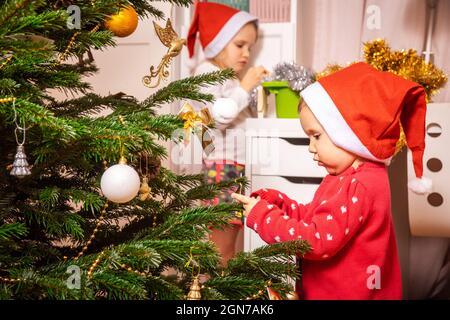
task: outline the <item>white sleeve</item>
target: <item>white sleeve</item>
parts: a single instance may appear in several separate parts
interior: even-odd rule
[[[237,103],[238,107],[238,113],[240,112],[248,106],[249,102],[249,93],[240,86],[238,81],[232,81],[232,83],[225,83],[223,89],[222,93],[225,98],[231,98]]]

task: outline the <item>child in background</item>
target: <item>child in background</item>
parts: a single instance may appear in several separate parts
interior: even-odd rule
[[[249,94],[260,82],[267,72],[263,67],[252,67],[242,74],[249,61],[252,48],[257,40],[257,18],[246,12],[216,3],[197,2],[193,20],[189,30],[187,43],[191,59],[194,54],[195,43],[198,32],[203,51],[204,59],[194,68],[193,75],[203,74],[228,68],[233,69],[239,78],[225,81],[222,85],[217,85],[206,87],[203,92],[212,94],[215,98],[215,102],[208,107],[215,121],[215,129],[212,136],[215,149],[203,162],[203,168],[208,182],[213,183],[236,178],[244,175],[245,164],[245,120],[250,117],[254,117],[254,113],[248,108]],[[236,242],[242,223],[240,219],[234,219],[231,223],[231,227],[224,230],[214,229],[211,234],[211,240],[216,243],[222,257],[222,263],[225,264],[235,254]],[[213,204],[221,202],[231,202],[231,192],[223,194],[220,198],[214,199]],[[202,108],[201,104],[195,107]]]
[[[416,179],[409,183],[409,188],[418,193],[430,192],[431,180],[422,177],[422,160],[424,148],[426,102],[424,89],[419,85],[388,72],[381,72],[364,63],[357,63],[321,79],[300,92],[304,102],[300,105],[300,119],[303,130],[310,138],[309,150],[313,155],[319,166],[324,166],[329,174],[323,179],[310,204],[300,204],[275,190],[263,189],[252,193],[250,197],[236,194],[231,196],[244,204],[247,225],[259,234],[266,243],[303,239],[310,243],[313,249],[302,258],[302,283],[297,284],[298,293],[306,299],[402,299],[401,275],[391,211],[390,191],[387,168],[395,152],[401,129],[405,132],[407,144],[412,153]]]

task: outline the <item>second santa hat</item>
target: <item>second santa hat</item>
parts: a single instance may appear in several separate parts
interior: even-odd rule
[[[244,11],[240,11],[230,7],[218,3],[198,2],[197,1],[194,16],[188,34],[187,44],[190,58],[194,55],[194,48],[197,32],[206,58],[214,58],[229,42],[244,25],[250,22],[257,21],[256,17]]]
[[[382,72],[363,62],[352,65],[328,76],[322,78],[302,91],[301,95],[334,144],[348,151],[367,159],[388,164],[395,153],[401,130],[403,128],[408,148],[411,150],[416,179],[409,182],[409,188],[416,193],[428,193],[431,188],[431,180],[423,177],[423,157],[425,146],[425,125],[426,105],[425,92],[422,86],[418,84],[400,77],[389,72]]]

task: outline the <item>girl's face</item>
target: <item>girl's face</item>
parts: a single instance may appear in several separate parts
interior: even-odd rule
[[[303,129],[310,139],[309,150],[314,155],[313,159],[318,162],[318,166],[324,166],[328,173],[332,175],[338,175],[358,161],[357,157],[353,154],[337,146],[332,142],[322,126],[318,121],[312,112],[306,104],[303,104],[300,111],[300,121]]]
[[[250,52],[253,46],[256,42],[257,36],[257,31],[255,25],[252,23],[246,23],[239,31],[226,46],[217,56],[213,58],[213,61],[220,69],[231,68],[237,73],[238,73],[244,69],[248,62],[250,57]]]

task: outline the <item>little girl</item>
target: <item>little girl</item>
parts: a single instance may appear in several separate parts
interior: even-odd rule
[[[405,133],[408,147],[411,151],[416,177],[408,186],[416,193],[430,192],[431,180],[422,177],[422,160],[424,148],[426,102],[424,89],[419,85],[388,72],[381,72],[364,63],[357,63],[321,79],[301,92],[304,102],[300,108],[300,119],[303,130],[310,138],[309,151],[314,155],[314,159],[330,173],[323,180],[310,203],[301,205],[280,192],[270,189],[263,189],[252,193],[250,197],[237,194],[231,196],[244,204],[247,226],[255,230],[266,243],[303,239],[309,242],[313,249],[302,258],[302,283],[296,288],[305,299],[402,299],[402,289],[400,269],[391,211],[389,180],[386,167],[395,153],[402,127]]]
[[[198,64],[193,72],[194,75],[202,74],[229,68],[233,69],[239,78],[225,81],[222,85],[209,86],[205,88],[203,92],[212,94],[216,99],[214,103],[208,106],[215,121],[215,129],[212,135],[215,150],[204,159],[203,168],[208,182],[213,183],[236,178],[244,175],[245,151],[245,119],[254,115],[248,107],[249,99],[249,93],[259,84],[263,77],[267,75],[267,71],[261,66],[249,68],[247,72],[243,72],[249,61],[251,50],[257,39],[257,18],[246,12],[216,3],[197,2],[193,20],[189,30],[188,39],[188,46],[190,59],[194,54],[195,43],[198,32],[203,51],[204,59]],[[235,254],[236,242],[242,223],[240,219],[231,220],[232,226],[223,230],[213,230],[211,234],[211,240],[215,242],[222,256],[223,265]],[[219,198],[214,199],[213,204],[217,204],[221,201],[228,202],[232,201],[229,193],[225,193]],[[203,107],[197,104],[197,108]]]

